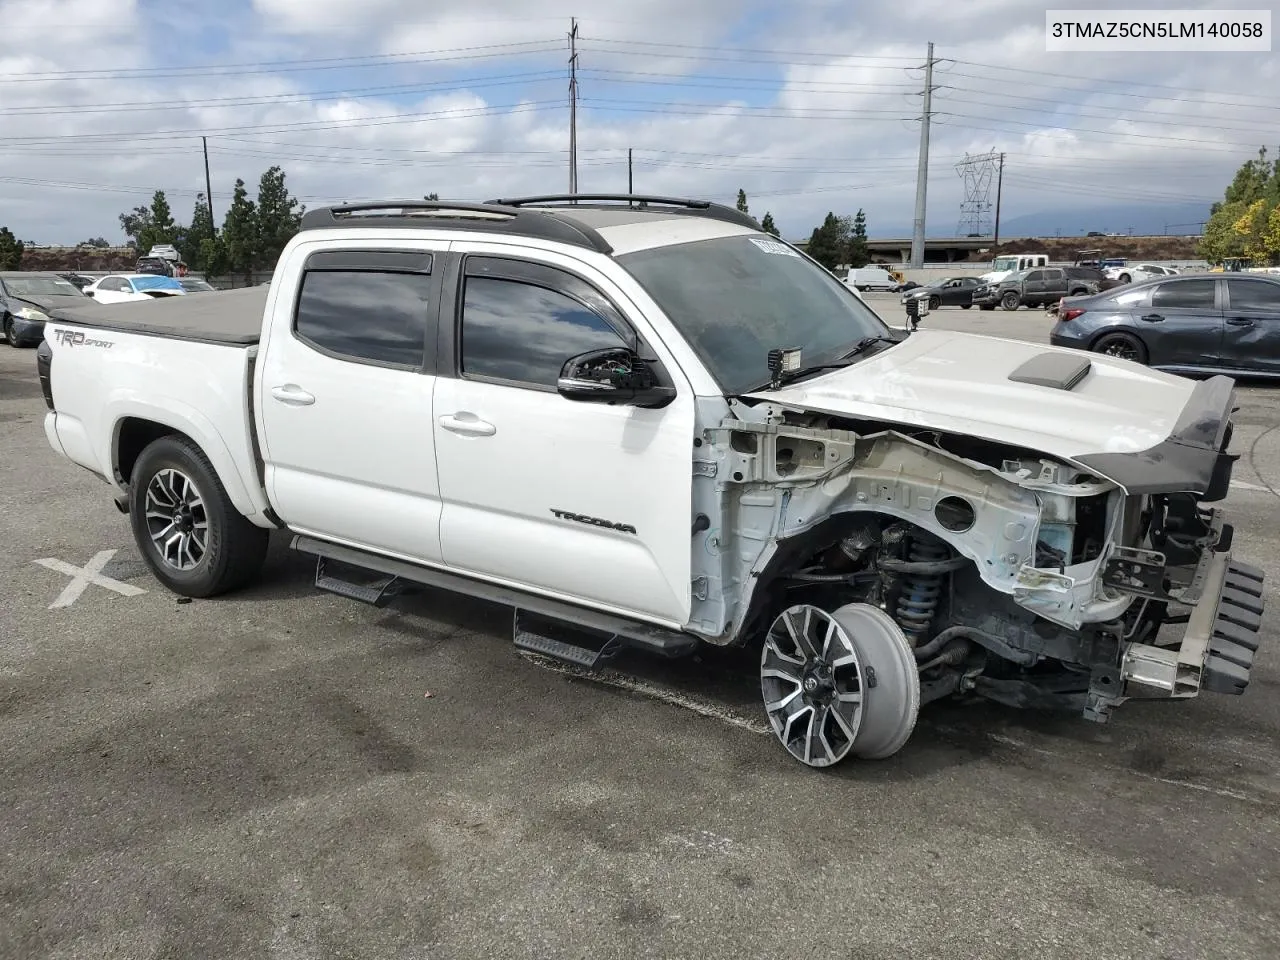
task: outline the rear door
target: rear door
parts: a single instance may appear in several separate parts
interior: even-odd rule
[[[1219,302],[1219,281],[1214,278],[1187,278],[1166,280],[1153,288],[1148,306],[1137,311],[1139,332],[1147,343],[1150,365],[1213,365],[1220,362],[1223,337],[1223,317]]]
[[[435,367],[434,334],[441,289],[437,261],[449,243],[400,239],[389,244],[324,241],[299,245],[280,266],[267,302],[270,318],[256,372],[255,394],[267,489],[278,515],[295,531],[420,562],[440,564],[439,521],[441,510],[436,472],[432,407]]]
[[[675,626],[687,622],[691,601],[691,539],[694,400],[690,386],[631,300],[604,273],[571,256],[494,243],[457,241],[454,248],[465,252],[446,288],[457,297],[449,322],[442,319],[440,357],[455,357],[447,374],[442,364],[435,397],[435,434],[443,508],[442,547],[445,562],[460,572]],[[678,396],[661,409],[579,402],[562,397],[555,386],[565,360],[589,350],[639,344],[658,358],[655,372]]]
[[[1253,371],[1273,375],[1280,375],[1280,283],[1260,278],[1234,277],[1224,280],[1226,296],[1221,356],[1223,364],[1236,369]]]

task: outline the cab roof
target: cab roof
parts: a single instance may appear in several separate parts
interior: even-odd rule
[[[501,199],[480,203],[465,201],[392,201],[317,208],[304,214],[300,229],[372,228],[440,229],[518,235],[579,246],[612,255],[671,244],[725,236],[760,233],[762,229],[755,219],[736,209],[708,201],[626,194],[573,194]]]

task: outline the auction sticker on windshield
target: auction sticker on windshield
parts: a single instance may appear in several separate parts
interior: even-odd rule
[[[797,252],[781,242],[769,240],[764,240],[756,238],[749,238],[752,243],[767,253],[796,257],[800,256]]]

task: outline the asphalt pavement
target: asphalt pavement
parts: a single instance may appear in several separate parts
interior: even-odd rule
[[[1243,454],[1229,499],[1239,555],[1267,570],[1270,613],[1258,666],[1245,696],[1122,705],[1108,725],[987,705],[929,704],[909,745],[892,759],[813,772],[794,762],[766,730],[751,659],[721,652],[674,664],[628,659],[594,680],[516,653],[506,609],[426,591],[381,611],[313,590],[311,566],[276,542],[261,585],[230,597],[181,604],[146,573],[105,484],[48,449],[32,350],[0,350],[0,792],[0,958],[583,958],[620,957],[1059,958],[1181,960],[1280,957],[1280,510],[1280,387],[1242,386],[1234,445]],[[1050,325],[1042,311],[982,313],[944,307],[924,325],[1044,340]],[[889,320],[902,320],[896,298],[868,296]],[[75,588],[77,569],[101,571]]]

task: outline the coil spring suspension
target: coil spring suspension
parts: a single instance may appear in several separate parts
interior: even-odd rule
[[[918,646],[927,640],[940,600],[945,573],[912,573],[902,575],[899,595],[896,605],[896,618],[904,633],[913,647]],[[908,559],[913,562],[937,562],[947,560],[951,553],[947,546],[932,538],[913,536],[909,544]]]

